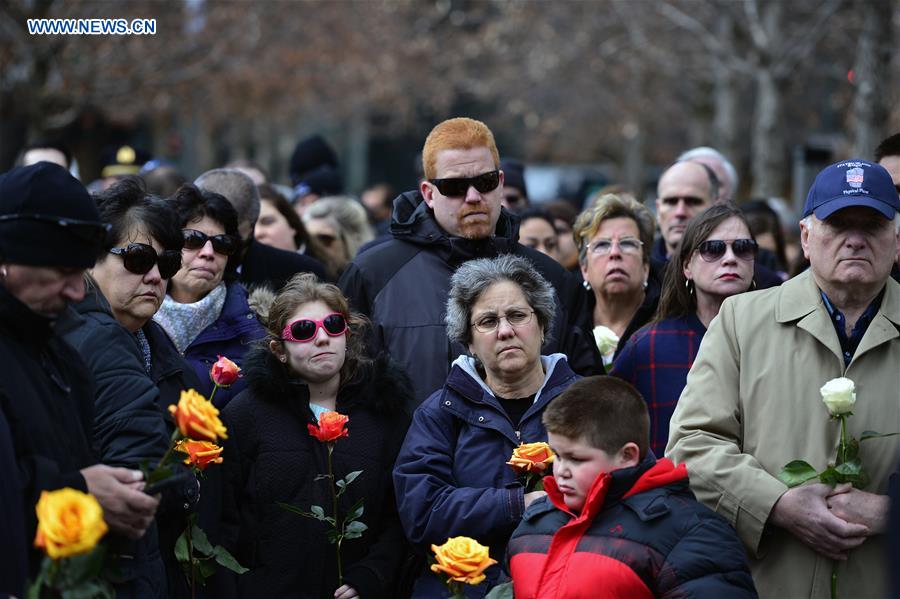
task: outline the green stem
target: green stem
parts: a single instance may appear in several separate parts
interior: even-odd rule
[[[176,444],[180,436],[180,430],[176,427],[171,436],[169,446],[166,452],[161,460],[151,473],[150,475],[150,479],[154,479],[159,471],[163,468],[173,452]]]
[[[192,532],[193,520],[189,518],[188,522],[188,526],[186,530],[186,537],[188,548],[188,554],[190,566],[190,579],[191,597],[194,599],[195,595],[195,569],[193,548],[191,532]]]
[[[207,399],[211,404],[214,396],[216,392],[219,387],[219,385],[214,382],[213,380],[214,384],[214,388],[210,395],[211,396]]]
[[[845,463],[847,455],[846,426],[846,415],[840,415],[841,429],[841,436],[839,453],[840,459],[839,463]]]
[[[838,570],[838,562],[833,560],[832,564],[831,579],[831,599],[837,599],[837,592]]]
[[[332,462],[332,455],[334,442],[327,443],[328,452],[327,459],[328,473],[332,498],[333,507],[334,527],[336,531],[343,531],[338,525],[338,500],[335,485]],[[338,576],[338,587],[343,585],[341,554],[340,548],[343,535],[338,535],[336,543],[336,552]]]

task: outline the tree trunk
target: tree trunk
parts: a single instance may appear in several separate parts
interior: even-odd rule
[[[783,194],[789,164],[784,155],[785,151],[784,133],[781,124],[783,108],[783,101],[778,82],[770,68],[763,66],[758,69],[756,76],[757,98],[753,130],[753,158],[752,162],[753,182],[752,196],[777,197]]]
[[[741,150],[738,143],[740,121],[738,105],[739,97],[739,80],[736,70],[722,61],[714,61],[713,66],[714,79],[713,96],[714,111],[712,144],[733,163],[738,165],[741,161]],[[723,53],[723,58],[735,54],[733,20],[730,14],[723,12],[718,16],[717,29],[718,38],[726,49]],[[732,193],[736,196],[739,190],[735,189]]]
[[[855,92],[853,111],[854,120],[854,155],[861,158],[870,158],[873,150],[880,141],[890,133],[887,129],[889,108],[888,103],[891,75],[889,68],[893,43],[891,36],[892,3],[888,0],[869,0],[858,5],[859,9],[864,11],[863,30],[859,38],[854,74]]]

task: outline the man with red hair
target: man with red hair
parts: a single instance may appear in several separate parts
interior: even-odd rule
[[[373,323],[372,349],[388,351],[412,376],[417,404],[443,385],[453,360],[467,350],[461,345],[449,342],[442,319],[452,273],[466,260],[510,253],[527,257],[557,291],[558,316],[547,336],[541,353],[565,352],[574,371],[591,375],[599,363],[594,345],[574,324],[575,316],[581,314],[576,284],[554,260],[518,243],[518,218],[501,208],[504,176],[493,134],[483,122],[468,118],[452,118],[437,125],[426,138],[422,154],[424,177],[417,190],[403,193],[394,200],[391,230],[393,238],[357,256],[338,282],[354,308],[370,317]]]

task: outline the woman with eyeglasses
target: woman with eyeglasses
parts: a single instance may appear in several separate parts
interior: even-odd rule
[[[541,355],[541,346],[555,316],[554,290],[526,258],[506,255],[493,259],[481,258],[464,263],[452,276],[445,320],[449,339],[467,346],[470,354],[456,358],[444,385],[417,408],[393,472],[400,516],[408,539],[425,553],[431,544],[443,544],[449,536],[469,536],[490,547],[491,557],[501,562],[508,540],[530,502],[544,495],[544,491],[527,491],[507,462],[519,443],[547,442],[547,435],[541,420],[544,407],[577,379],[563,354]],[[447,586],[425,566],[418,574],[414,597],[449,597]],[[471,597],[481,597],[494,585],[501,570],[496,565],[486,570],[487,581],[467,594]]]
[[[745,217],[739,210],[727,205],[715,205],[689,222],[675,254],[666,267],[662,294],[654,321],[634,334],[621,351],[610,373],[631,383],[641,392],[648,404],[650,415],[651,448],[657,456],[662,456],[668,439],[669,423],[706,330],[726,298],[752,288],[757,247]]]
[[[361,246],[375,237],[364,207],[354,199],[349,197],[328,197],[316,200],[306,208],[303,214],[303,222],[307,231],[325,251],[340,275],[355,256]]]
[[[221,195],[189,185],[183,185],[170,200],[179,216],[183,236],[182,267],[172,278],[165,298],[154,319],[162,326],[177,348],[193,367],[202,384],[196,390],[209,398],[214,386],[208,372],[220,356],[225,356],[240,366],[244,355],[252,344],[266,335],[248,302],[247,292],[237,280],[236,273],[240,254],[237,217],[234,207]],[[240,377],[234,385],[216,391],[214,402],[220,409],[246,385]]]
[[[229,433],[223,464],[226,476],[223,517],[224,539],[238,561],[250,571],[234,578],[239,597],[392,598],[406,551],[389,474],[409,421],[403,407],[411,400],[411,387],[405,374],[384,357],[371,360],[364,353],[364,317],[350,312],[347,301],[336,286],[317,282],[315,275],[303,274],[294,276],[275,298],[267,313],[267,343],[247,354],[244,369],[247,389],[228,404],[221,415]],[[282,502],[308,512],[314,504],[323,508],[327,517],[334,517],[333,500],[326,474],[330,447],[309,433],[327,410],[348,416],[347,436],[334,441],[332,456],[335,481],[359,470],[359,474],[337,500],[338,521],[344,519],[358,501],[364,502],[361,522],[368,527],[360,537],[344,540],[341,546],[343,584],[339,584],[335,546],[327,541],[330,524],[293,513],[277,505]]]
[[[177,401],[181,390],[198,384],[193,371],[176,350],[162,329],[151,320],[164,299],[166,284],[181,266],[182,235],[176,212],[161,199],[148,194],[139,179],[128,176],[95,197],[101,219],[111,227],[107,242],[89,273],[86,296],[57,328],[88,364],[95,381],[95,393],[92,443],[102,464],[138,468],[144,462],[154,463],[166,452],[173,427],[166,408]],[[116,588],[118,597],[178,597],[179,570],[172,553],[177,536],[183,530],[185,511],[197,502],[197,481],[186,469],[180,473],[179,484],[164,493],[156,523],[139,542],[113,536],[109,539],[114,553],[123,557],[116,562],[123,576]]]
[[[656,309],[660,292],[658,280],[651,263],[650,252],[655,224],[651,212],[628,194],[607,194],[598,197],[593,206],[579,215],[573,231],[578,249],[581,274],[584,280],[590,317],[590,328],[597,332],[598,327],[606,327],[616,335],[619,350],[632,334],[651,319]],[[611,363],[615,354],[600,347],[605,367]]]

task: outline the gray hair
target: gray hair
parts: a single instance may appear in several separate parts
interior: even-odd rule
[[[239,225],[250,224],[251,231],[259,216],[260,210],[260,197],[257,189],[251,178],[239,170],[232,168],[221,168],[208,171],[200,175],[194,182],[197,187],[220,194],[226,198],[234,207],[238,214]]]
[[[729,186],[732,194],[737,193],[739,180],[737,171],[732,163],[720,152],[714,148],[706,146],[701,146],[689,150],[681,154],[675,162],[690,161],[700,158],[710,158],[719,162],[724,170],[728,180],[719,183]]]
[[[451,278],[451,287],[446,309],[445,322],[450,340],[468,346],[472,339],[470,322],[473,307],[480,297],[488,288],[496,283],[507,281],[517,284],[522,291],[530,307],[534,310],[544,334],[548,334],[556,313],[555,290],[527,259],[513,255],[506,254],[492,259],[484,258],[468,261],[458,268]]]

